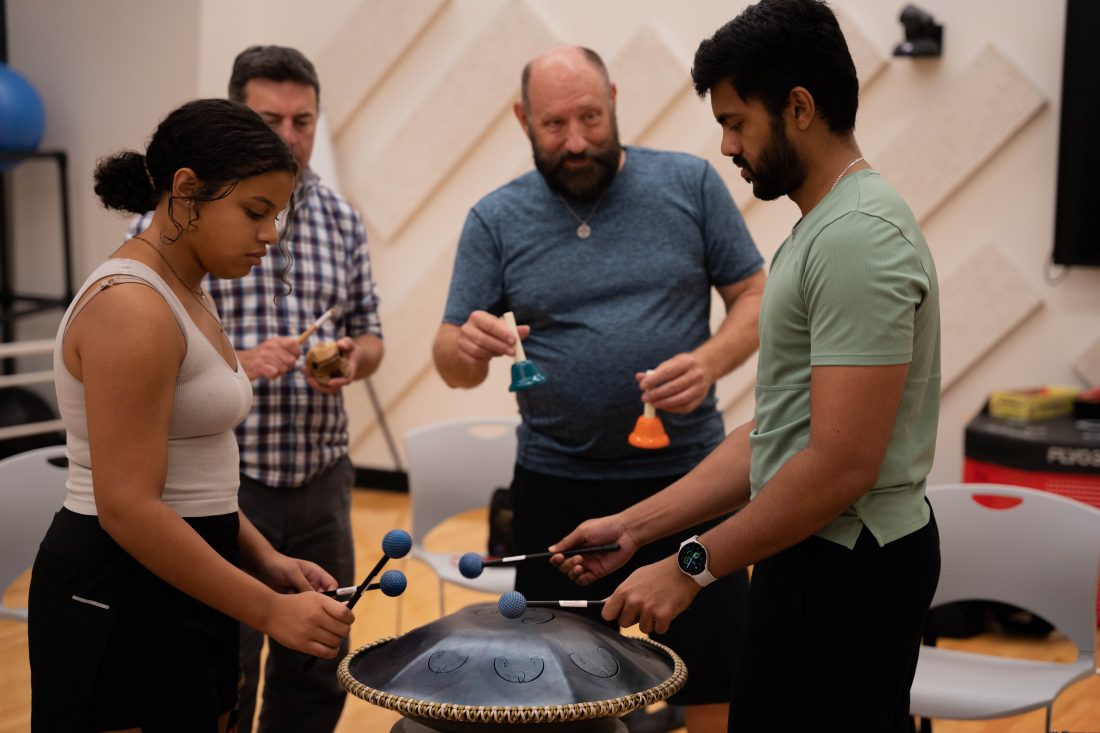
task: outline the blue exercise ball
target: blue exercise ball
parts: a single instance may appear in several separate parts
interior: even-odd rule
[[[45,127],[45,110],[40,96],[28,80],[6,65],[0,64],[0,150],[17,151],[31,151],[36,149],[41,141]]]

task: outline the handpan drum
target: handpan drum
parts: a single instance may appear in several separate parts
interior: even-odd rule
[[[616,718],[632,710],[663,700],[677,692],[685,683],[688,671],[673,650],[648,639],[622,636],[610,628],[572,611],[529,607],[519,619],[503,618],[495,604],[476,604],[402,635],[383,639],[352,652],[341,663],[337,675],[348,693],[407,717],[393,728],[394,733],[428,730],[453,733],[499,731],[612,733],[626,729]]]

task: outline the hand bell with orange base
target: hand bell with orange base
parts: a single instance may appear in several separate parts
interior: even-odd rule
[[[669,438],[664,429],[661,420],[657,417],[655,408],[649,403],[645,403],[643,415],[638,418],[634,430],[628,437],[628,442],[633,446],[643,449],[660,449],[668,446],[670,442]]]

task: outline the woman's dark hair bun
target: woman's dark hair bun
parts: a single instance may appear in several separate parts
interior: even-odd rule
[[[134,151],[127,151],[99,160],[94,174],[95,182],[95,192],[107,208],[138,214],[142,214],[156,208],[160,198],[151,181],[145,162],[145,156]]]

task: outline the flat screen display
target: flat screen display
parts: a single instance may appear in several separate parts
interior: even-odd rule
[[[1100,266],[1100,142],[1097,132],[1100,121],[1100,0],[1067,0],[1067,9],[1064,56],[1053,260],[1055,264]]]

